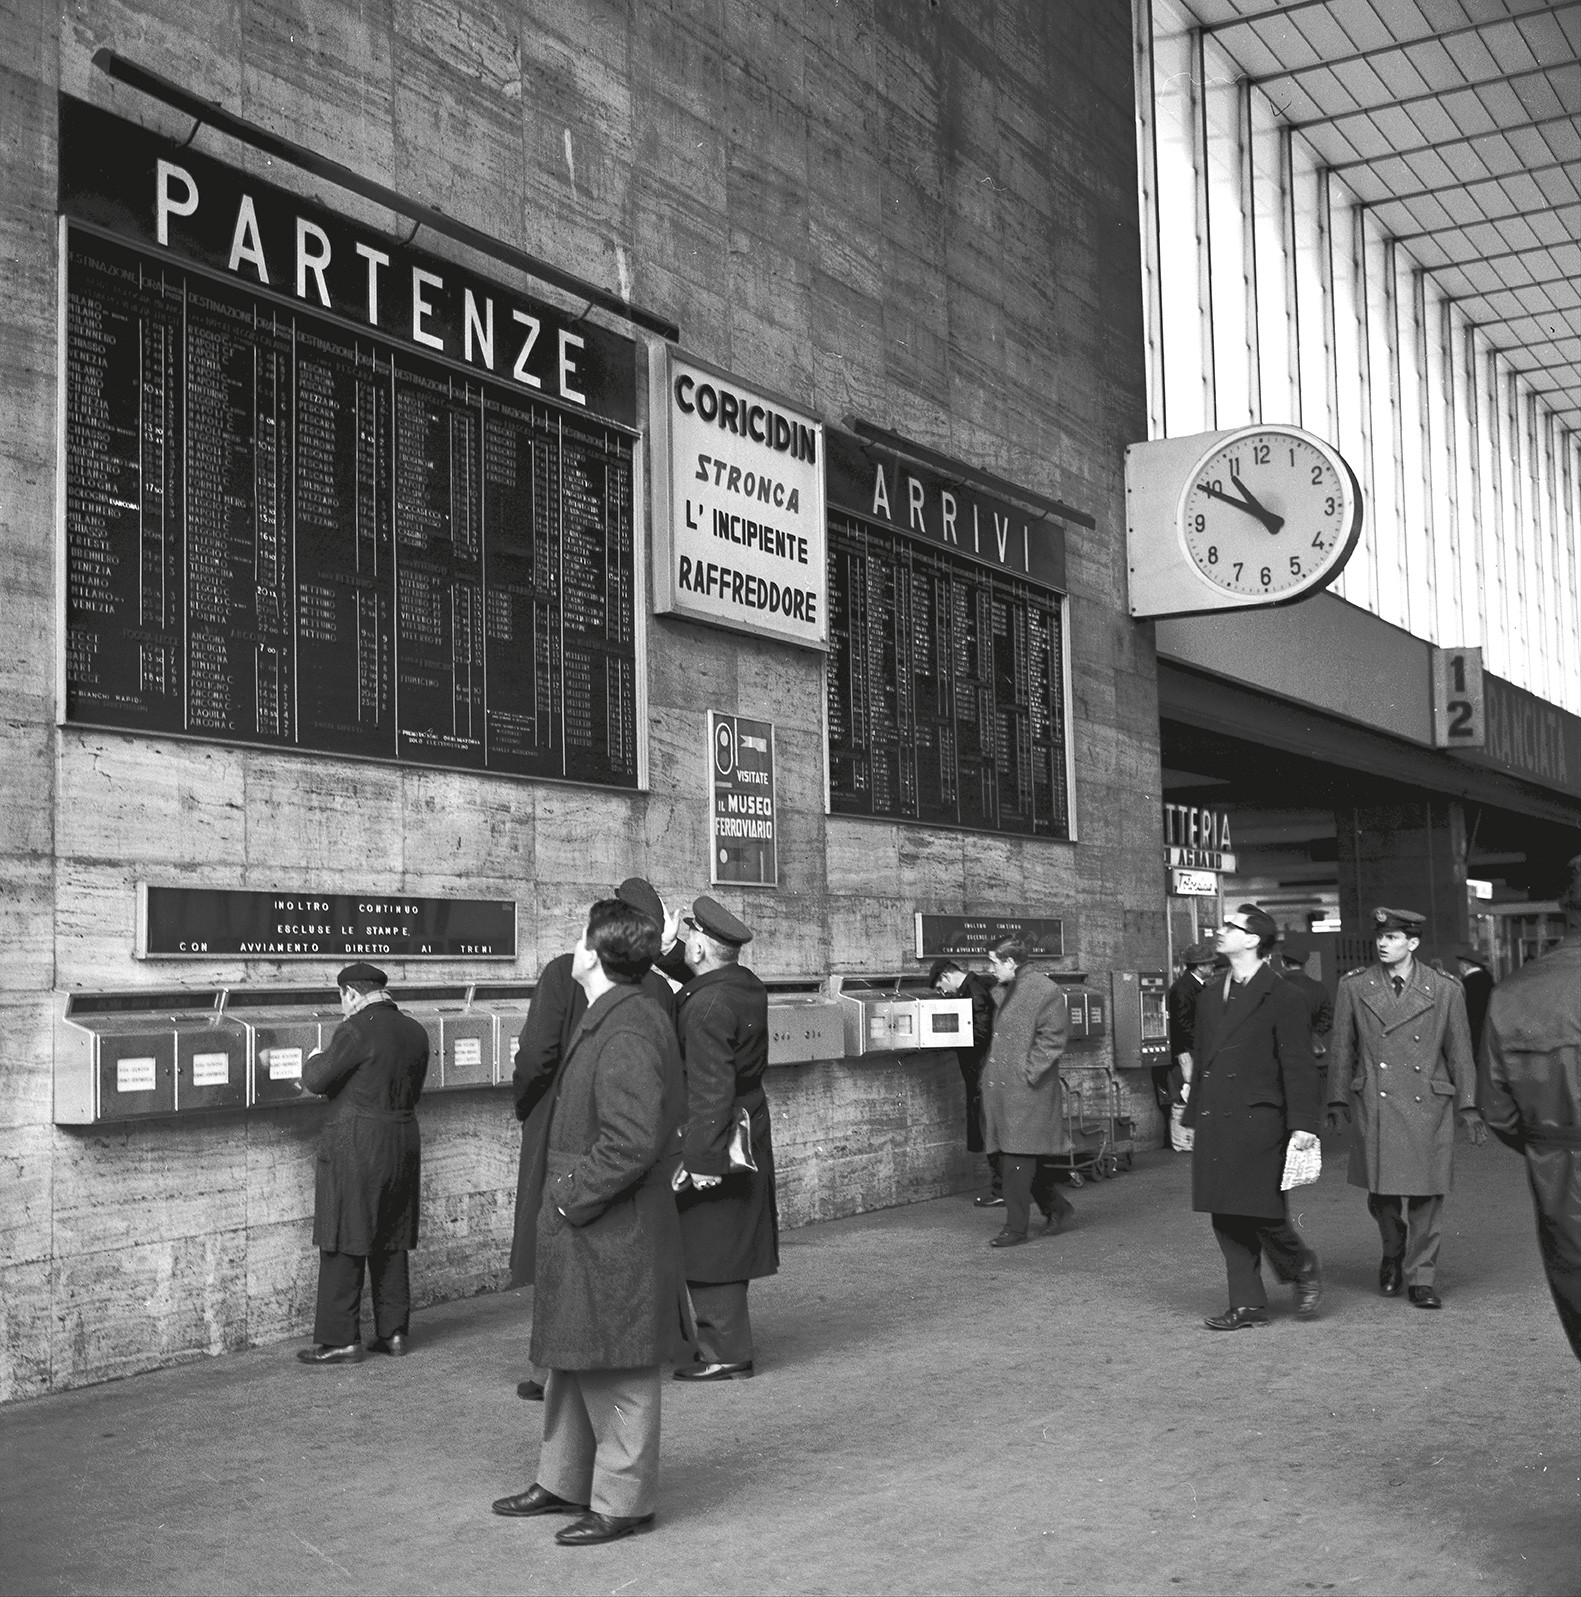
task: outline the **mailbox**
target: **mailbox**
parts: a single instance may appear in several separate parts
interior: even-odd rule
[[[68,994],[56,1029],[54,1119],[56,1124],[88,1124],[129,1120],[173,1113],[176,1106],[176,1043],[174,1023],[167,1009],[169,995]]]
[[[916,998],[905,996],[893,990],[843,990],[838,995],[844,1022],[845,1054],[856,1058],[873,1052],[914,1050],[920,1046],[920,1005]]]
[[[226,1015],[222,1008],[211,1011],[178,1011],[173,1017],[175,1076],[175,1103],[178,1111],[246,1107],[248,1086],[248,1034],[246,1026]]]
[[[1137,1068],[1168,1063],[1167,982],[1163,972],[1114,971],[1113,976],[1113,1017],[1115,1065],[1121,1068]]]
[[[919,1018],[919,1039],[916,1046],[935,1049],[969,1049],[974,1041],[972,1003],[969,997],[944,997],[929,994],[916,1000]]]
[[[263,1108],[315,1099],[302,1085],[303,1068],[311,1055],[325,1047],[342,1016],[332,990],[289,990],[250,993],[230,1014],[247,1027],[250,1045],[251,1079],[250,1103]]]
[[[507,1084],[511,1082],[521,1032],[527,1017],[534,989],[530,985],[503,985],[479,986],[473,992],[473,1002],[486,1008],[492,1018],[493,1032],[494,1080],[496,1084]]]
[[[430,1038],[430,1056],[424,1091],[429,1092],[493,1085],[495,1078],[495,1020],[490,1010],[473,1007],[474,987],[459,992],[454,988],[407,989],[400,997],[401,1007],[424,1026]]]
[[[847,1051],[844,1015],[840,1003],[819,993],[776,993],[771,990],[768,1008],[768,1064],[776,1065],[842,1058]]]
[[[1064,992],[1067,1008],[1067,1043],[1087,1040],[1089,1036],[1088,995],[1083,988],[1065,988]]]

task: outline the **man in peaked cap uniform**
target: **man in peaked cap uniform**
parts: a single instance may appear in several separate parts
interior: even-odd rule
[[[577,1025],[589,1008],[583,987],[573,976],[574,951],[555,956],[540,974],[518,1042],[512,1077],[516,1116],[523,1124],[511,1261],[511,1285],[518,1286],[534,1282],[536,1273],[536,1231],[545,1177],[548,1142],[557,1078]],[[660,897],[648,881],[635,877],[622,881],[614,896],[662,929],[667,917]],[[640,988],[673,1020],[675,1004],[673,990],[662,975],[650,969],[640,978]],[[543,1399],[542,1371],[518,1383],[518,1395],[534,1401]]]
[[[752,931],[711,896],[696,898],[681,940],[677,921],[666,922],[669,955],[658,963],[671,974],[688,976],[678,997],[677,1026],[686,1078],[688,1117],[677,1196],[689,1286],[697,1322],[699,1362],[676,1370],[677,1380],[708,1381],[750,1377],[754,1372],[754,1352],[747,1298],[748,1281],[778,1272],[778,1226],[770,1116],[762,1081],[767,1059],[767,990],[754,973],[740,964],[740,949],[752,939]],[[733,1168],[730,1155],[732,1133],[743,1112],[748,1120],[750,1153],[756,1169]]]
[[[1450,1188],[1456,1109],[1474,1144],[1486,1141],[1486,1128],[1475,1107],[1476,1079],[1463,993],[1457,981],[1447,979],[1415,958],[1424,917],[1416,912],[1383,907],[1372,914],[1378,964],[1343,976],[1338,986],[1329,1061],[1328,1090],[1330,1127],[1355,1119],[1348,1181],[1368,1191],[1368,1206],[1379,1227],[1383,1251],[1378,1283],[1384,1296],[1398,1296],[1403,1282],[1413,1305],[1428,1310],[1442,1307],[1434,1282],[1442,1228],[1443,1198]]]
[[[363,1276],[368,1273],[375,1325],[374,1351],[401,1357],[407,1350],[409,1303],[408,1252],[418,1240],[421,1152],[415,1110],[426,1076],[430,1043],[425,1028],[389,1000],[384,971],[360,961],[343,969],[337,978],[345,1020],[335,1030],[325,1051],[313,1053],[303,1067],[303,1087],[332,1100],[321,1134],[317,1164],[313,1241],[321,1249],[314,1347],[297,1353],[303,1364],[322,1365],[360,1362],[365,1354],[358,1332]]]
[[[1581,1360],[1581,857],[1568,862],[1569,881],[1558,901],[1566,919],[1566,937],[1556,950],[1521,967],[1492,991],[1479,1064],[1479,1104],[1487,1123],[1501,1140],[1524,1154],[1536,1212],[1539,1246],[1551,1293],[1574,1354]]]

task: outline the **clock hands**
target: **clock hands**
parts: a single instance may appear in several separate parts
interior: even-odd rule
[[[1278,534],[1284,524],[1284,519],[1266,508],[1250,492],[1237,476],[1232,475],[1231,480],[1243,497],[1236,498],[1207,483],[1198,483],[1198,490],[1206,495],[1241,509],[1261,522],[1271,534]]]

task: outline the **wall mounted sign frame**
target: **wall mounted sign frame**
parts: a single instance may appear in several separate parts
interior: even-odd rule
[[[915,954],[918,959],[948,956],[960,957],[971,956],[983,957],[1002,942],[1013,937],[1027,940],[1035,957],[1058,958],[1065,954],[1064,922],[1062,918],[1035,917],[938,915],[919,912],[915,916]]]
[[[775,787],[774,732],[772,723],[710,711],[707,717],[710,769],[710,883],[716,885],[771,887],[778,886],[777,823]]]

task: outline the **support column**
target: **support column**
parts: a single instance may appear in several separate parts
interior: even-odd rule
[[[1422,930],[1423,953],[1430,956],[1469,940],[1466,874],[1466,837],[1463,805],[1457,801],[1438,799],[1336,809],[1339,901],[1344,936],[1366,938],[1372,935],[1371,911],[1380,905],[1417,911],[1428,918]]]

